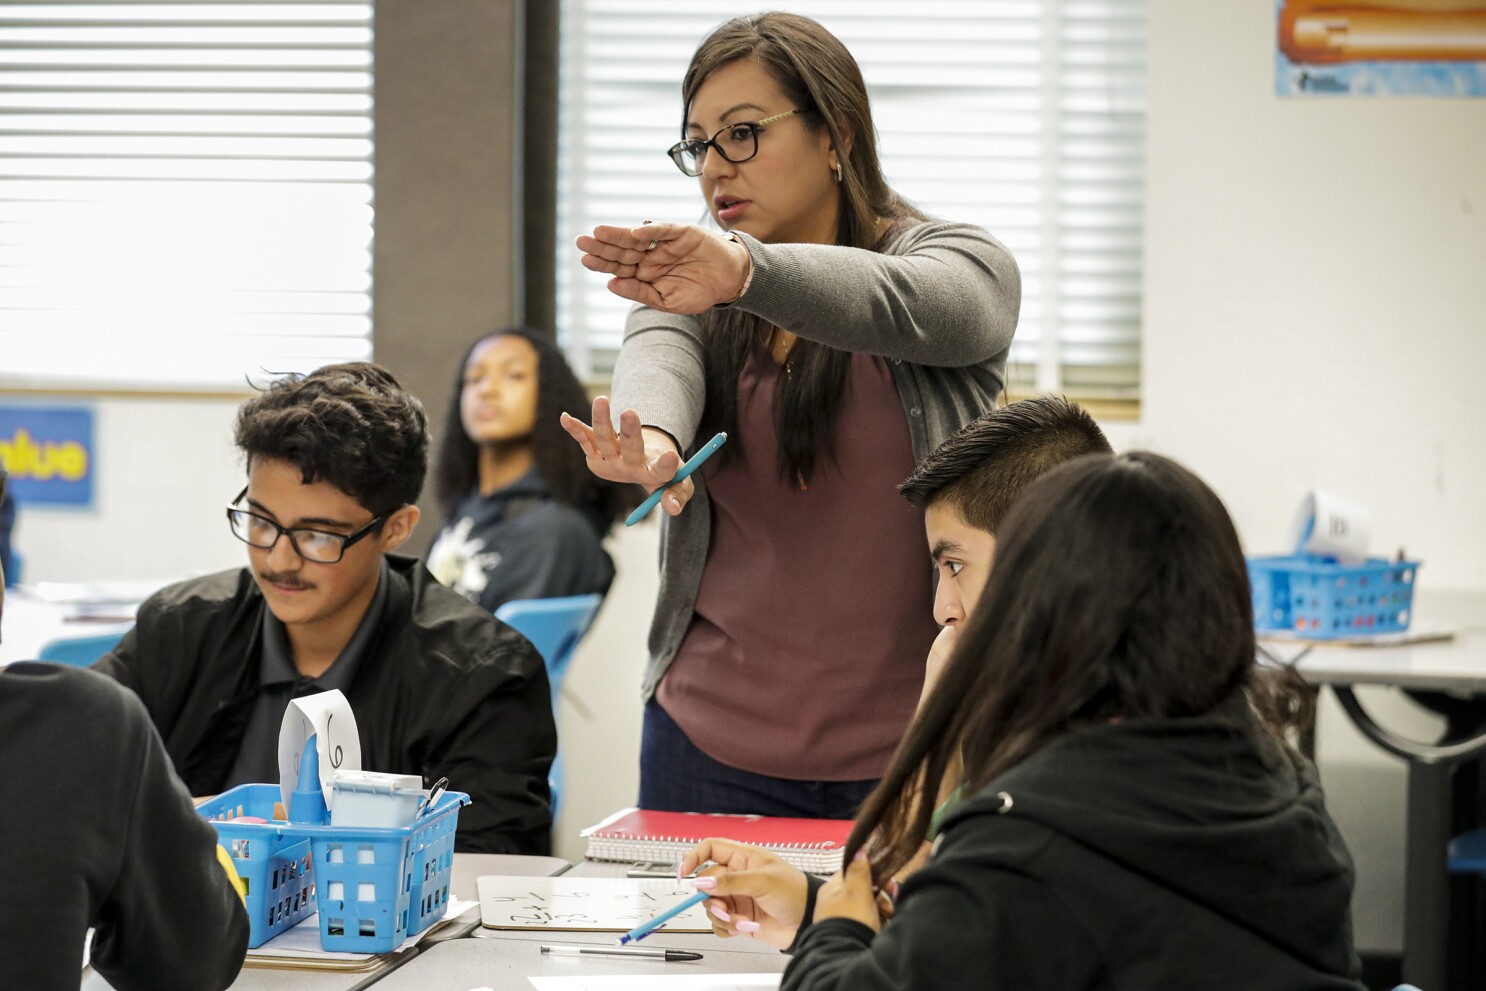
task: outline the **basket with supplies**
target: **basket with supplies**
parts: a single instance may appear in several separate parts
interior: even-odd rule
[[[1405,559],[1401,551],[1394,560],[1367,557],[1368,519],[1364,509],[1328,493],[1316,490],[1304,498],[1292,527],[1296,551],[1289,555],[1247,557],[1256,630],[1312,639],[1352,639],[1407,630],[1411,621],[1413,596],[1419,562]]]
[[[445,790],[443,780],[425,792],[418,776],[360,771],[360,740],[343,694],[336,690],[292,701],[280,733],[280,784],[244,784],[198,806],[198,812],[212,822],[246,885],[245,901],[250,918],[250,947],[256,947],[317,912],[321,946],[326,950],[381,954],[398,948],[407,937],[442,919],[447,909],[458,813],[470,800],[467,794]]]

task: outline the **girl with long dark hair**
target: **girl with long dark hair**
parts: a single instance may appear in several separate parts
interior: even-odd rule
[[[1194,475],[1166,458],[1137,452],[1070,462],[1033,483],[1003,523],[990,580],[949,661],[847,841],[848,868],[819,889],[756,851],[748,864],[737,850],[711,840],[691,856],[736,862],[704,883],[734,931],[784,936],[802,924],[782,986],[787,991],[968,988],[1360,990],[1349,912],[1353,864],[1325,805],[1314,767],[1289,745],[1276,720],[1296,711],[1294,671],[1257,667],[1247,572],[1234,528],[1218,497]],[[916,855],[928,835],[932,856],[903,883],[889,923],[876,893]],[[962,794],[937,821],[921,793]]]
[[[444,523],[426,561],[438,580],[491,610],[508,601],[606,592],[615,573],[601,540],[628,501],[625,488],[592,475],[558,423],[561,411],[587,402],[585,392],[551,336],[519,326],[484,335],[473,343],[458,366],[434,467],[435,490]]]
[[[1019,271],[1007,250],[981,228],[929,219],[895,193],[883,175],[866,87],[852,54],[819,23],[793,14],[766,13],[729,20],[700,44],[683,79],[681,139],[669,152],[681,172],[696,178],[718,232],[698,226],[601,227],[577,241],[587,268],[611,275],[610,290],[635,302],[615,372],[616,432],[608,399],[593,403],[593,427],[564,418],[597,476],[657,488],[671,480],[682,457],[724,430],[730,440],[700,471],[666,492],[661,587],[651,632],[641,759],[640,804],[646,808],[848,818],[880,776],[912,712],[923,678],[922,660],[935,636],[921,519],[894,491],[920,458],[991,405],[1001,390],[1020,299]]]

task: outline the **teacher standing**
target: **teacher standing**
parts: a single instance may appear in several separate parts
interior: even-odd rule
[[[682,457],[722,430],[730,440],[702,469],[666,493],[661,578],[645,678],[639,805],[652,809],[849,818],[883,772],[914,710],[935,628],[931,615],[932,586],[920,515],[895,493],[918,459],[991,405],[1002,387],[1020,300],[1020,276],[1010,252],[981,228],[929,219],[892,191],[883,176],[865,83],[850,52],[815,20],[768,12],[730,20],[701,43],[683,80],[683,139],[668,152],[683,173],[698,178],[708,210],[725,235],[696,226],[601,227],[577,240],[586,268],[611,275],[610,291],[634,301],[614,378],[617,433],[608,399],[593,402],[593,428],[566,414],[563,421],[599,477],[657,488],[672,479]]]

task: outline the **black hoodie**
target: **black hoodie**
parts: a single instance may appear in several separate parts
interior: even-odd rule
[[[1313,991],[1362,988],[1348,913],[1353,877],[1350,857],[1328,813],[1312,766],[1268,738],[1242,699],[1234,699],[1201,718],[1123,722],[1077,730],[1049,744],[950,812],[927,865],[904,884],[895,917],[878,936],[860,922],[826,919],[803,931],[783,983],[783,991],[839,989],[1083,989]]]

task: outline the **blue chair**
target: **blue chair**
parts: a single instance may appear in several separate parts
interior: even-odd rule
[[[122,634],[108,634],[89,637],[54,640],[44,645],[38,653],[38,660],[79,667],[88,667],[117,645],[122,638]]]
[[[495,616],[515,629],[528,639],[543,657],[548,676],[554,708],[565,675],[577,645],[589,628],[602,602],[602,594],[541,599],[509,601],[496,609]],[[549,777],[552,811],[556,815],[562,778],[560,752],[552,765]]]
[[[1460,835],[1451,840],[1448,846],[1448,864],[1450,873],[1481,874],[1486,876],[1486,829],[1478,829]]]

